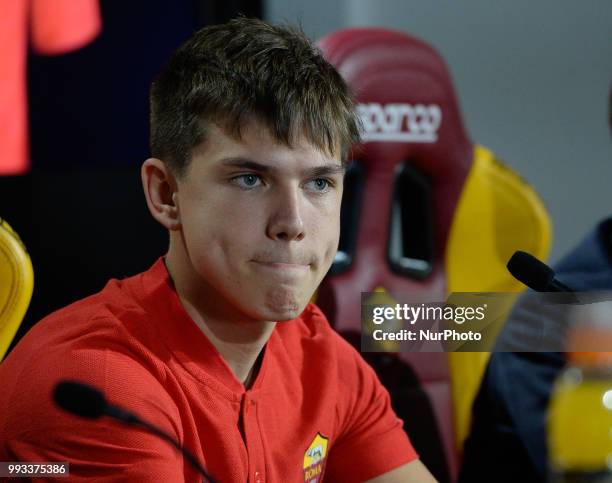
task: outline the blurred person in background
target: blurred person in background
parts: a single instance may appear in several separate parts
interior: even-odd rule
[[[546,414],[554,382],[568,362],[564,352],[531,352],[528,346],[530,339],[539,337],[543,322],[560,328],[549,336],[564,339],[564,311],[560,308],[543,315],[531,306],[531,289],[519,298],[496,342],[496,347],[515,347],[526,352],[493,352],[473,406],[471,432],[465,443],[463,462],[459,480],[463,483],[489,482],[493,476],[496,482],[546,482],[548,467],[548,452],[546,440]],[[553,267],[557,278],[577,292],[612,291],[612,218],[607,218],[599,223],[582,241]],[[609,125],[612,135],[612,89],[610,89],[608,104]],[[541,316],[547,318],[552,320],[540,320]],[[565,345],[560,339],[559,347]]]

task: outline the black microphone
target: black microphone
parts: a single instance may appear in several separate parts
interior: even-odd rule
[[[553,269],[529,253],[521,251],[516,251],[507,263],[507,269],[516,279],[537,292],[548,292],[575,293],[575,290],[562,283],[555,278],[555,273]]]
[[[53,398],[55,402],[61,409],[84,418],[95,419],[106,415],[127,424],[140,427],[159,437],[181,452],[187,461],[210,483],[214,483],[213,479],[199,462],[196,457],[171,436],[156,426],[143,420],[134,413],[115,405],[109,404],[104,396],[103,392],[92,386],[75,380],[62,380],[54,387]]]

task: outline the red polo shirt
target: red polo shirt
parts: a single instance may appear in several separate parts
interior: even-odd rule
[[[89,478],[135,481],[199,481],[199,476],[169,445],[139,429],[121,426],[110,419],[85,420],[60,412],[50,400],[53,385],[61,378],[79,379],[101,388],[111,401],[131,409],[174,436],[198,458],[218,482],[304,482],[333,481],[361,481],[383,474],[418,457],[390,406],[389,395],[360,355],[332,330],[319,308],[310,304],[299,318],[278,324],[266,346],[259,374],[251,388],[246,390],[210,342],[183,309],[161,258],[146,272],[123,281],[113,280],[99,293],[60,310],[39,322],[24,338],[0,366],[0,461],[69,461],[72,479]]]

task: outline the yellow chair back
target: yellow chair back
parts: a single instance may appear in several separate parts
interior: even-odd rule
[[[544,260],[549,252],[551,241],[551,226],[546,209],[534,189],[514,172],[494,157],[493,153],[481,146],[475,145],[473,162],[456,209],[447,245],[445,260],[448,292],[514,292],[518,293],[525,287],[509,275],[505,265],[515,250],[524,250]],[[454,352],[449,354],[456,441],[458,448],[461,448],[470,428],[471,407],[489,357],[489,353]],[[508,312],[514,299],[509,298]]]
[[[28,308],[32,296],[34,280],[33,271],[31,260],[23,244],[18,236],[6,221],[0,218],[0,360],[4,357]]]

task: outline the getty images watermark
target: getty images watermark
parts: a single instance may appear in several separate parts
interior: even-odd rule
[[[452,352],[456,351],[477,352],[505,351],[526,352],[564,351],[566,342],[566,332],[576,324],[575,309],[594,306],[612,307],[603,303],[612,300],[612,293],[547,294],[530,292],[521,295],[514,293],[453,293],[445,300],[423,300],[423,296],[411,294],[390,294],[382,292],[362,293],[361,348],[363,352]],[[612,310],[608,308],[610,322],[612,327]]]
[[[454,294],[444,301],[428,300],[407,294],[397,300],[384,292],[362,293],[362,350],[369,352],[436,352],[460,350],[468,350],[484,351],[488,350],[492,332],[497,332],[501,325],[495,324],[501,311],[499,300],[472,294]]]
[[[393,306],[372,306],[372,323],[381,326],[384,322],[395,321],[404,321],[412,326],[428,321],[452,321],[458,325],[475,320],[481,321],[485,318],[487,303],[474,307],[441,306],[437,304],[427,305],[422,303],[418,306],[411,305],[406,303],[402,304],[397,303]],[[375,341],[394,340],[404,340],[413,341],[417,340],[432,341],[450,340],[461,341],[481,341],[483,336],[480,332],[471,330],[461,331],[451,328],[439,330],[429,328],[423,329],[405,329],[386,331],[381,328],[373,329],[372,336]]]

